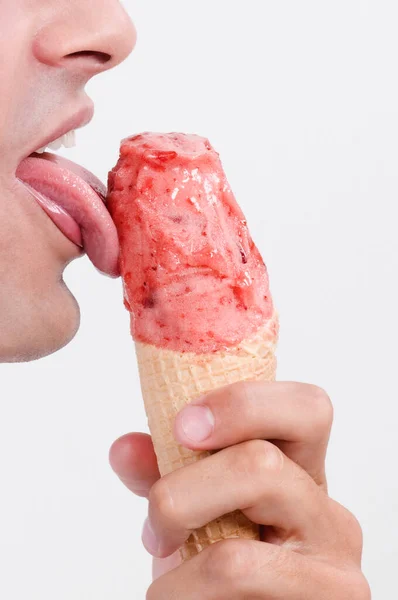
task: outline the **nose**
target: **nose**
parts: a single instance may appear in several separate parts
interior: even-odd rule
[[[136,40],[136,30],[130,18],[118,0],[57,0],[53,11],[35,37],[33,47],[36,58],[42,63],[56,67],[63,67],[87,79],[101,72],[112,68],[123,61],[133,50]]]

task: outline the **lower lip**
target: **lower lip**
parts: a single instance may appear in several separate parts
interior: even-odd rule
[[[83,248],[83,242],[80,228],[74,219],[62,208],[55,203],[49,198],[45,196],[23,181],[19,180],[28,190],[42,208],[64,235],[72,242],[81,248]]]

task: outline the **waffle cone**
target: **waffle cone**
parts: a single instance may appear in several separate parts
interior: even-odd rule
[[[275,349],[278,331],[278,320],[275,314],[253,337],[229,349],[209,354],[181,353],[138,342],[136,348],[142,390],[147,416],[161,475],[165,475],[179,468],[208,456],[209,452],[197,452],[189,450],[177,444],[173,435],[173,423],[176,415],[186,404],[210,391],[239,381],[250,380],[260,380],[271,381],[275,379],[276,369]],[[259,529],[239,511],[235,511],[193,532],[181,551],[184,560],[194,556],[209,545],[224,539],[240,537],[250,539],[259,539]]]

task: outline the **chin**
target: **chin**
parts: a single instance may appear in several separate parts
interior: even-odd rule
[[[12,332],[10,332],[10,343],[5,347],[0,346],[0,362],[11,363],[34,361],[54,353],[66,346],[75,337],[80,325],[80,309],[76,300],[63,281],[61,281],[51,295],[51,299],[47,297],[44,303],[41,298],[34,302],[31,297],[27,311],[18,311],[19,317],[13,324]],[[23,314],[23,319],[19,316]]]

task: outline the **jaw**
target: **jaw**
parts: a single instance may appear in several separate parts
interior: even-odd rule
[[[44,303],[41,295],[21,298],[17,305],[2,293],[0,299],[0,328],[2,332],[0,343],[0,363],[28,362],[42,358],[59,350],[68,344],[74,337],[79,329],[80,321],[80,310],[76,300],[64,283],[62,280],[54,284],[51,290],[47,290],[47,297]]]

